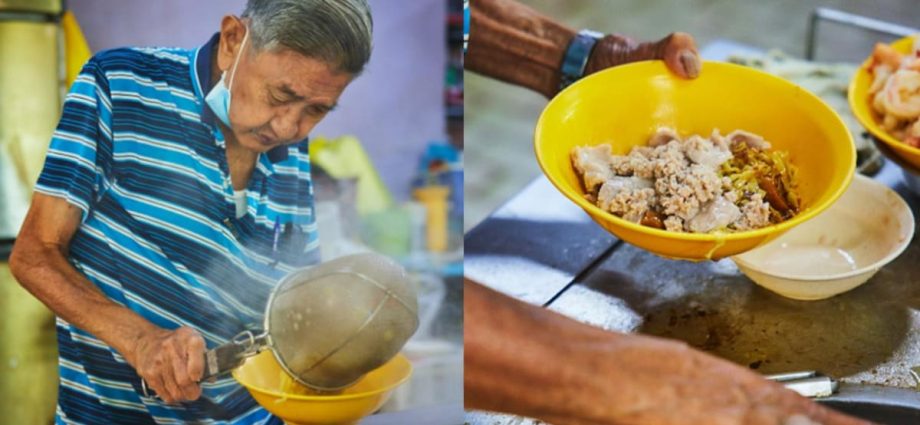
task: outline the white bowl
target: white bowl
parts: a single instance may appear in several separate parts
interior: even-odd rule
[[[843,196],[827,210],[814,218],[798,226],[764,246],[732,258],[742,272],[755,282],[767,289],[786,297],[801,300],[815,300],[827,298],[850,290],[864,283],[882,267],[899,256],[910,243],[914,230],[914,218],[909,206],[898,194],[888,187],[865,176],[857,175]]]

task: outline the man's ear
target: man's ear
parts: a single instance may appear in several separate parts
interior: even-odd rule
[[[220,40],[217,58],[217,66],[222,71],[228,71],[232,65],[240,47],[247,30],[245,25],[240,18],[232,15],[226,15],[221,19]]]

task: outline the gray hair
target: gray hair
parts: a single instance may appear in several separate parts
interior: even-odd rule
[[[305,56],[321,60],[334,66],[340,71],[344,71],[354,75],[360,74],[370,57],[372,46],[371,38],[373,24],[369,6],[365,0],[249,0],[241,17],[250,19],[250,37],[256,49],[271,49],[283,46]]]

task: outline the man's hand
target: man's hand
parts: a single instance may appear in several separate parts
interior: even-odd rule
[[[204,365],[205,342],[201,335],[192,328],[184,327],[171,331],[156,327],[152,327],[141,335],[131,353],[126,358],[149,387],[166,403],[195,400],[201,396],[201,389],[198,383],[203,373]]]
[[[629,38],[617,35],[607,35],[596,44],[586,68],[586,74],[594,73],[603,69],[636,61],[658,59],[663,60],[671,71],[684,78],[694,78],[698,76],[701,68],[701,61],[693,37],[687,33],[675,32],[656,42],[638,43]]]
[[[548,98],[555,96],[560,89],[561,66],[567,48],[577,31],[514,0],[478,0],[471,3],[471,20],[469,48],[465,57],[465,69],[539,92]],[[610,67],[642,60],[662,59],[675,74],[685,78],[694,78],[700,73],[701,64],[693,38],[686,33],[674,33],[657,42],[639,43],[620,35],[607,35],[596,44],[585,70],[586,75]]]
[[[599,335],[594,339],[569,347],[572,354],[567,360],[581,364],[585,370],[579,371],[584,389],[579,396],[588,398],[587,404],[598,404],[595,419],[599,422],[642,424],[757,425],[791,425],[795,424],[854,425],[867,423],[843,415],[816,403],[746,368],[690,348],[685,343],[638,335],[623,335],[616,339]],[[560,425],[582,423],[572,418],[545,418]]]
[[[693,425],[856,425],[867,423],[828,409],[746,368],[689,347],[684,343],[640,335],[615,333],[581,323],[551,311],[515,300],[469,280],[464,281],[464,369],[465,403],[467,408],[513,413],[547,421],[556,425],[615,424],[654,425],[672,424]]]

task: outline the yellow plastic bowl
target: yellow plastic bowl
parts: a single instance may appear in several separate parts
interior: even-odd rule
[[[745,252],[767,242],[793,227],[813,217],[829,206],[845,191],[853,176],[855,165],[855,147],[849,132],[835,112],[815,95],[783,79],[749,68],[727,63],[705,62],[700,77],[693,80],[684,80],[674,76],[661,61],[647,61],[615,67],[589,76],[572,85],[549,102],[538,120],[535,132],[535,150],[538,162],[549,179],[563,194],[582,208],[600,225],[626,242],[668,258],[695,260],[717,259]],[[796,217],[779,224],[756,230],[727,234],[697,234],[670,232],[629,222],[601,209],[585,199],[583,189],[570,160],[570,152],[574,146],[611,144],[615,154],[626,154],[634,145],[643,145],[658,126],[672,126],[682,135],[699,134],[708,136],[715,127],[726,133],[739,128],[762,135],[772,143],[773,148],[789,152],[791,162],[798,167],[799,191],[804,208]]]
[[[873,135],[891,150],[882,152],[888,155],[893,154],[916,168],[920,168],[920,149],[907,145],[882,129],[880,125],[881,118],[871,107],[871,100],[869,96],[869,88],[873,80],[869,70],[871,55],[863,63],[854,75],[850,83],[848,91],[848,99],[851,110],[859,122]],[[894,49],[902,53],[909,53],[912,47],[915,36],[909,36],[898,40],[891,44]]]
[[[289,424],[313,425],[354,424],[364,417],[379,409],[387,400],[394,389],[410,377],[412,370],[411,364],[402,354],[398,355],[382,366],[369,373],[353,386],[336,395],[304,395],[282,394],[282,370],[271,352],[265,351],[249,359],[232,373],[233,377],[247,389],[260,405]]]

